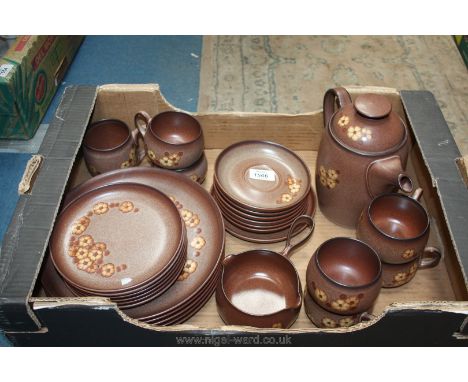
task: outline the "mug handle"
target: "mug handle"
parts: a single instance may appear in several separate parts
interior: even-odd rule
[[[433,268],[433,267],[437,266],[441,259],[442,255],[439,249],[438,248],[429,246],[425,248],[419,262],[418,269],[424,269]]]
[[[140,132],[141,135],[144,139],[144,137],[146,133],[148,124],[151,119],[151,118],[147,112],[143,111],[140,111],[135,114],[134,121],[136,129]],[[144,121],[144,125],[143,125],[139,123],[141,120]]]
[[[286,246],[280,254],[288,259],[291,255],[292,250],[302,245],[309,239],[313,232],[315,227],[315,223],[312,217],[308,215],[301,215],[294,220],[289,230],[286,242]],[[292,244],[291,243],[294,232],[298,225],[303,223],[307,224],[309,228],[309,232],[306,237],[299,241],[298,243]]]

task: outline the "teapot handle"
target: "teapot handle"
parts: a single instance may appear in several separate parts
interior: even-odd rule
[[[335,101],[337,101],[338,107],[341,108],[348,104],[352,104],[352,100],[348,92],[345,88],[341,87],[331,89],[327,90],[324,96],[323,105],[324,127],[327,127],[330,120],[335,111]]]

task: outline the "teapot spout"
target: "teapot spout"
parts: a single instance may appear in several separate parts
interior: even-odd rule
[[[411,179],[404,170],[399,156],[392,156],[382,159],[376,160],[370,163],[367,169],[366,178],[368,193],[372,198],[386,191],[391,187],[398,188],[407,194],[413,191],[413,183]]]

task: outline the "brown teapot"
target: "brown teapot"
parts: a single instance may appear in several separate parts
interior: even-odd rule
[[[316,172],[316,188],[320,209],[327,218],[337,224],[348,227],[355,227],[361,210],[377,195],[386,192],[390,192],[398,188],[405,192],[411,192],[413,187],[411,179],[405,172],[410,144],[410,137],[406,126],[398,114],[392,111],[392,105],[386,97],[378,94],[361,94],[353,102],[346,89],[339,87],[327,91],[324,97],[323,112],[325,129],[318,152]],[[339,107],[335,112],[335,102]]]

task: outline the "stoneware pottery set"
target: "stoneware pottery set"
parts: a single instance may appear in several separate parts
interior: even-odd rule
[[[218,314],[226,324],[270,328],[290,328],[298,317],[303,301],[306,314],[316,327],[329,328],[347,327],[373,318],[372,309],[382,287],[397,287],[409,282],[418,270],[436,266],[441,258],[440,250],[428,245],[430,217],[420,202],[422,189],[413,190],[413,182],[405,171],[410,145],[409,131],[386,98],[377,94],[362,94],[353,101],[344,87],[326,91],[324,99],[324,132],[318,152],[314,192],[308,167],[300,157],[288,148],[273,142],[257,140],[236,142],[222,151],[214,164],[213,184],[209,192],[200,186],[206,176],[207,168],[202,127],[194,117],[186,113],[169,111],[150,117],[144,110],[136,113],[134,130],[115,118],[99,121],[89,125],[83,141],[83,155],[92,177],[66,194],[49,243],[50,256],[46,258],[41,280],[45,292],[52,297],[104,296],[110,299],[129,317],[154,325],[172,325],[185,322],[203,307],[215,292]],[[322,243],[309,256],[304,289],[297,270],[289,258],[311,237],[316,228],[313,219],[317,204],[328,219],[336,224],[356,229],[356,238],[334,237]],[[225,255],[225,231],[237,238],[254,244],[245,252]],[[286,243],[280,254],[257,246],[282,241]],[[146,156],[153,166],[144,168],[140,162]]]
[[[89,172],[93,175],[98,175],[112,170],[138,166],[146,157],[148,163],[157,167],[178,172],[201,184],[205,179],[207,171],[207,159],[204,153],[204,140],[202,128],[197,120],[189,114],[175,111],[162,112],[151,118],[145,111],[139,111],[135,116],[135,129],[130,129],[122,120],[108,119],[95,122],[88,127],[83,143],[83,153]]]

